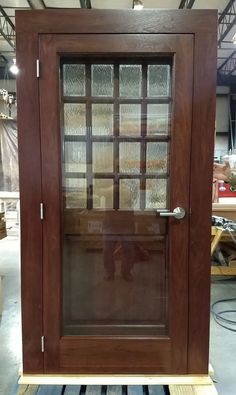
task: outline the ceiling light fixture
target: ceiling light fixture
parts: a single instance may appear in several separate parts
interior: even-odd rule
[[[142,10],[144,6],[142,0],[134,0],[133,3],[133,9],[136,10]]]
[[[18,75],[19,70],[18,66],[16,64],[16,60],[14,57],[13,62],[9,69],[11,72],[11,73],[16,75],[17,73]]]

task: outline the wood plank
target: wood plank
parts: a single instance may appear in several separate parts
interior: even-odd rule
[[[211,385],[206,385],[208,386],[203,385],[197,386],[187,386],[169,385],[169,387],[170,395],[218,395],[217,391],[214,385],[213,384]]]
[[[212,266],[211,269],[211,275],[236,275],[236,267],[217,266]]]
[[[67,385],[65,389],[65,391],[63,395],[79,395],[80,393],[81,386],[79,385]]]
[[[62,395],[63,391],[63,385],[40,385],[39,389],[37,393],[37,395]]]
[[[207,385],[212,384],[211,378],[207,375],[101,375],[83,375],[57,374],[31,375],[22,375],[19,380],[19,384],[39,384],[62,385],[109,385],[114,385],[112,386],[121,385],[170,385],[168,384],[177,385]]]
[[[217,228],[215,234],[211,243],[211,254],[212,256],[221,238],[221,236],[224,230],[221,228]]]

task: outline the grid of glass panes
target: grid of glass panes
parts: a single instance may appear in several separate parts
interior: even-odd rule
[[[133,209],[137,210],[152,209],[163,209],[168,208],[168,185],[171,106],[171,66],[169,61],[163,60],[159,61],[124,62],[98,61],[94,62],[71,60],[63,60],[61,66],[62,84],[62,136],[64,175],[63,186],[66,198],[66,207],[70,208],[105,209]]]

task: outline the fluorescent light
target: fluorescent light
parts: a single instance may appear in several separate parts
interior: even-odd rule
[[[133,2],[133,6],[134,10],[142,10],[144,6],[143,7],[143,3],[142,0],[134,0]]]
[[[14,57],[13,62],[13,64],[11,65],[9,69],[11,72],[11,73],[16,75],[17,73],[18,75],[19,70],[18,66],[16,64],[16,60]]]

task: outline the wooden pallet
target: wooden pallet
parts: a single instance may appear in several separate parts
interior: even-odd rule
[[[208,384],[192,385],[190,383],[187,385],[177,385],[173,384],[167,385],[42,385],[30,384],[20,385],[15,395],[217,395],[217,392],[212,382]]]
[[[211,247],[211,254],[212,256],[214,252],[220,241],[221,242],[232,242],[232,238],[230,234],[222,228],[218,227],[212,226],[211,231],[212,238]],[[228,265],[230,266],[211,266],[211,275],[224,275],[229,276],[236,275],[236,268],[233,264],[233,266]],[[233,235],[236,239],[236,232],[232,232]],[[227,249],[229,250],[229,247],[225,247]],[[232,251],[230,249],[231,253],[232,255]]]

